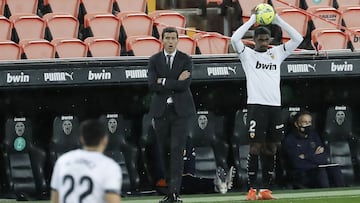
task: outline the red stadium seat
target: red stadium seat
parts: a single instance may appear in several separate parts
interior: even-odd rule
[[[360,6],[360,0],[337,0],[338,5],[339,7],[348,6]]]
[[[22,52],[22,54],[25,54],[27,60],[28,59],[45,59],[54,58],[55,56],[55,46],[48,41],[43,39],[39,39],[37,40],[24,40],[19,42]]]
[[[348,35],[341,31],[342,30],[330,29],[316,29],[312,31],[311,36],[313,44],[317,47],[319,47],[319,50],[332,50],[347,49],[348,39]]]
[[[44,38],[45,28],[45,23],[43,19],[36,15],[32,15],[32,14],[28,15],[24,15],[18,14],[20,15],[12,15],[10,18],[11,22],[12,21],[18,37],[19,41],[27,39],[42,39]]]
[[[88,48],[86,44],[82,41],[78,39],[55,39],[50,42],[55,46],[55,48],[56,52],[59,58],[68,58],[81,57],[85,57],[87,56]]]
[[[280,11],[277,10],[278,15],[283,19],[297,30],[303,37],[306,36],[308,27],[308,23],[309,17],[305,14],[296,9],[290,8],[282,8],[284,9],[280,9]],[[286,41],[290,39],[290,37],[286,31],[282,30],[282,37],[284,41]]]
[[[267,0],[238,0],[239,3],[242,10],[242,14],[243,22],[245,22],[250,18],[252,9],[256,7],[258,4],[263,3],[267,3]]]
[[[81,0],[81,2],[85,9],[85,13],[89,14],[90,13],[112,13],[113,4],[113,0],[100,0],[102,1],[96,0]]]
[[[180,29],[177,29],[179,34],[185,34],[185,27],[186,21],[185,17],[181,14],[177,12],[169,10],[158,10],[149,14],[149,15],[154,21],[154,25],[156,26],[158,34],[159,34],[159,38],[161,38],[162,31],[165,27],[170,26],[175,27]]]
[[[78,17],[80,2],[80,0],[67,0],[65,4],[63,1],[55,0],[44,0],[44,5],[47,6],[47,5],[51,8],[51,12],[56,13],[67,13],[73,15],[74,17]]]
[[[212,32],[213,33],[198,33],[194,35],[194,39],[196,40],[197,46],[202,54],[227,54],[228,52],[228,47],[229,39],[221,34]]]
[[[121,42],[124,43],[127,37],[132,36],[147,35],[151,36],[152,34],[153,24],[153,20],[146,13],[133,11],[134,12],[128,11],[130,12],[121,12],[116,15],[121,23],[122,28],[121,37]]]
[[[196,46],[196,41],[192,38],[187,35],[179,35],[179,39],[177,47],[177,49],[183,52],[188,54],[189,55],[193,55],[195,54]]]
[[[19,45],[14,42],[9,40],[3,41],[0,40],[0,60],[16,60],[20,59],[21,54],[21,50],[19,46]]]
[[[322,7],[333,7],[333,0],[322,0],[320,1],[316,0],[318,1],[310,0],[304,0],[307,6],[307,9],[311,8]]]
[[[92,57],[111,57],[120,56],[121,45],[117,41],[112,38],[101,38],[93,37],[89,37],[84,40],[84,42],[87,44]]]
[[[126,50],[128,53],[132,52],[134,56],[150,56],[162,50],[162,45],[161,41],[151,36],[132,36],[127,38],[126,43]]]
[[[6,0],[7,5],[12,16],[13,15],[18,14],[22,14],[26,13],[27,14],[31,14],[29,13],[35,14],[37,13],[38,1],[39,0]]]
[[[279,10],[291,8],[292,8],[294,7],[290,7],[293,6],[299,8],[299,4],[300,0],[282,0],[282,2],[289,3],[287,4],[292,5],[290,6],[289,6],[280,2],[276,0],[272,0],[272,7],[273,5],[274,9]]]
[[[346,27],[360,27],[360,6],[342,6],[344,7],[339,7],[338,10],[342,12],[342,18],[344,21],[346,25]]]
[[[316,30],[317,29],[324,29],[322,28],[331,29],[339,29],[341,25],[342,16],[341,12],[340,12],[334,8],[326,7],[328,8],[322,7],[312,7],[314,8],[309,8],[308,11],[314,14],[316,17],[313,16],[311,19],[314,24]],[[333,23],[333,24],[330,23],[323,20],[323,19],[327,20]]]
[[[129,3],[129,0],[114,0],[117,4],[120,12],[128,11],[132,11],[145,12],[146,10],[146,5],[147,1],[145,0],[131,0],[131,3]]]
[[[51,38],[48,39],[65,38],[77,38],[78,36],[79,23],[77,18],[69,14],[49,13],[43,16],[44,21],[45,19],[46,26],[49,30],[50,32]]]
[[[10,20],[3,16],[0,16],[0,40],[10,40],[11,38],[11,34],[13,26],[12,22]]]
[[[0,15],[3,15],[4,14],[4,10],[6,2],[6,0],[0,0]]]
[[[360,51],[360,27],[356,27],[358,28],[352,28],[351,31],[353,32],[347,32],[349,37],[350,42],[351,42],[354,49],[354,51]]]
[[[208,4],[211,3],[215,3],[219,5],[221,5],[223,2],[223,0],[206,0],[207,5]]]
[[[87,36],[97,37],[108,38],[112,38],[116,40],[120,39],[119,38],[119,35],[121,23],[118,19],[117,17],[110,13],[99,14],[95,14],[89,13],[91,14],[86,14],[84,20],[84,27],[91,30],[90,34]]]

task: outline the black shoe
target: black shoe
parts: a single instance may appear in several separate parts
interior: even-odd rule
[[[172,194],[172,202],[175,203],[182,203],[183,201],[180,197],[180,196],[176,194]]]
[[[159,201],[159,203],[171,203],[172,202],[172,198],[170,196],[166,195],[164,198]]]

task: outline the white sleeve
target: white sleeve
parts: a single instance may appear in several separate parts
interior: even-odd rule
[[[59,188],[59,169],[57,168],[59,168],[58,164],[59,166],[59,161],[56,161],[55,164],[55,166],[54,166],[51,178],[51,184],[50,182],[51,189],[58,190]]]
[[[105,172],[104,189],[106,194],[107,193],[115,193],[121,195],[122,177],[122,172],[120,166],[116,163],[112,163],[114,164],[111,164],[110,170]]]
[[[249,20],[237,29],[233,34],[231,38],[231,42],[234,50],[239,54],[242,53],[245,48],[245,46],[242,41],[242,38],[245,34],[256,21],[256,19],[255,14],[252,14]]]
[[[297,48],[303,40],[303,38],[299,32],[282,19],[276,14],[273,24],[276,24],[282,28],[288,33],[291,38],[289,41],[284,44],[284,47],[285,51],[290,52],[291,52]]]

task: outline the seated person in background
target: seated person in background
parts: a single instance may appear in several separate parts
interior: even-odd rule
[[[338,164],[329,163],[329,157],[319,136],[312,128],[312,117],[309,111],[303,111],[294,116],[294,121],[295,129],[288,135],[285,138],[282,145],[290,168],[289,174],[291,175],[295,190],[296,189],[304,187],[316,188],[339,187],[344,187],[344,179]]]
[[[210,193],[214,193],[216,192],[224,194],[233,187],[233,178],[235,174],[235,167],[231,166],[227,173],[224,168],[220,167],[221,166],[217,167],[216,176],[215,178],[204,178],[195,176],[195,155],[196,157],[195,149],[192,145],[189,138],[187,139],[186,148],[183,155],[184,157],[184,164],[183,177],[181,187],[181,194],[189,194]],[[164,176],[163,175],[162,171],[158,169],[155,175],[158,179],[156,186],[157,186],[159,191],[164,193],[164,189],[166,190],[167,185],[165,179],[160,177]],[[156,161],[160,162],[162,160],[158,159]]]

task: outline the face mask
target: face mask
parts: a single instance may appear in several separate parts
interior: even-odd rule
[[[300,132],[308,135],[312,130],[312,126],[310,125],[306,125],[308,126],[303,126],[299,128],[299,130]]]

